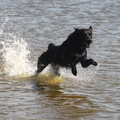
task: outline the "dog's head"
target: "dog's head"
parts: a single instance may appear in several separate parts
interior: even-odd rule
[[[89,49],[91,42],[92,44],[92,26],[90,26],[89,29],[82,29],[74,28],[76,33],[78,34],[78,35],[77,39],[83,47],[88,47]]]

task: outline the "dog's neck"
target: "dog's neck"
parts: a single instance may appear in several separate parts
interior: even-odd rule
[[[80,50],[85,50],[86,48],[87,47],[80,46],[80,48],[79,46]]]

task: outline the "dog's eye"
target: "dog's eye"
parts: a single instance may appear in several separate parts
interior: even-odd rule
[[[87,36],[86,32],[85,34],[84,32],[84,36]]]

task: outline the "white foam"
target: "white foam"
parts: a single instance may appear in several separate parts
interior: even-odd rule
[[[75,76],[72,74],[70,68],[69,70],[65,69],[61,69],[61,72],[62,76],[63,76],[71,83],[75,85],[85,85],[89,84],[94,81],[96,80],[96,74],[99,68],[99,66],[97,67],[91,66],[87,68],[82,68],[80,64],[78,64],[77,67],[77,76]]]
[[[28,76],[33,75],[36,69],[32,63],[31,63],[29,58],[30,54],[30,52],[28,48],[28,44],[22,36],[21,33],[18,32],[19,26],[17,26],[15,22],[11,20],[9,16],[6,13],[10,11],[4,10],[5,11],[1,12],[0,27],[0,46],[1,50],[0,52],[2,56],[2,62],[0,72],[7,75],[7,76],[11,77],[18,76],[18,77],[23,76]]]
[[[18,37],[12,34],[10,34],[8,33],[10,37],[1,42],[3,46],[2,52],[3,50],[3,56],[2,54],[3,58],[4,64],[3,68],[4,66],[3,72],[9,76],[19,76],[24,75],[22,76],[27,75],[25,76],[31,75],[35,72],[35,68],[33,66],[30,62],[29,57],[30,52],[27,48],[27,42],[25,42],[25,41],[22,37]]]

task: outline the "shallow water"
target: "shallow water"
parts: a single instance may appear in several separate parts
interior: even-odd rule
[[[30,1],[24,0],[19,1],[11,0],[0,2],[0,109],[0,116],[2,120],[11,119],[46,120],[83,120],[119,120],[120,118],[120,79],[119,75],[120,69],[120,57],[119,53],[120,49],[120,1],[118,0],[113,1],[107,0],[104,1],[100,0],[90,1],[92,0],[70,0],[66,1],[60,0],[48,0],[50,1],[42,0],[34,0]],[[88,50],[88,58],[93,58],[100,64],[96,67],[92,66],[88,68],[84,69],[79,65],[77,66],[78,72],[78,77],[73,76],[69,70],[61,69],[61,76],[57,79],[50,71],[50,66],[48,66],[42,74],[37,77],[32,77],[36,69],[37,59],[43,51],[44,52],[47,48],[48,44],[52,42],[57,45],[61,44],[74,29],[74,27],[85,28],[89,28],[89,26],[93,26],[93,43]]]

